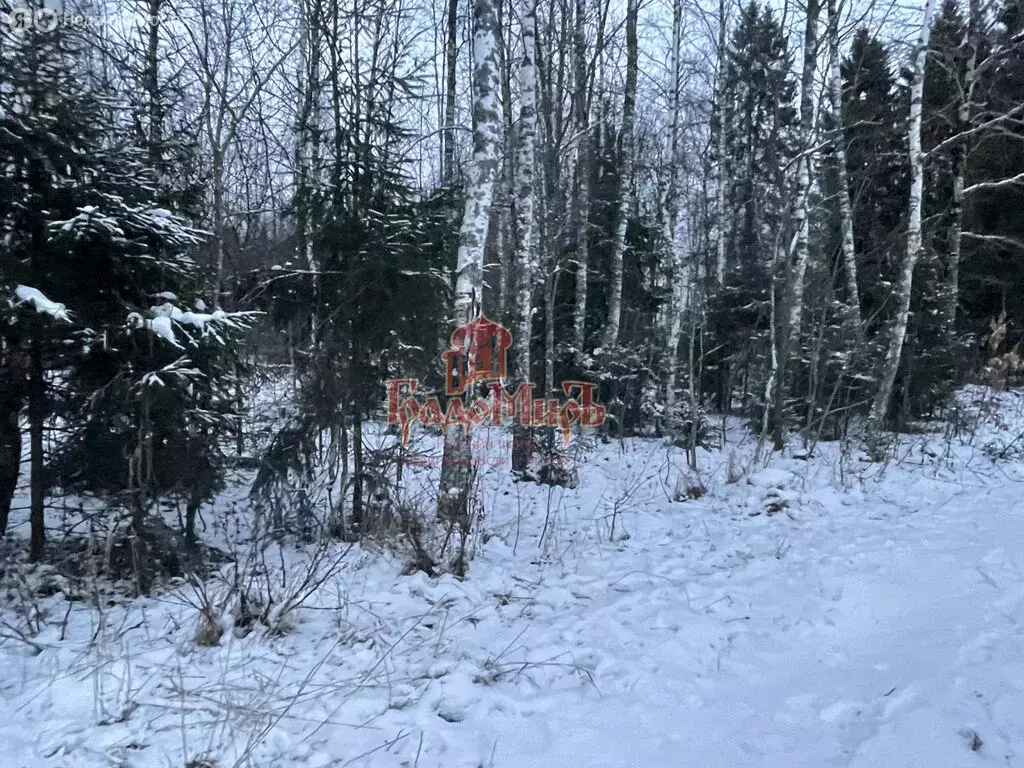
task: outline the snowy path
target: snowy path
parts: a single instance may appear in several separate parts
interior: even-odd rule
[[[876,767],[1024,765],[1011,745],[1024,735],[1024,639],[1019,623],[1024,586],[1024,486],[1010,481],[996,488],[941,499],[921,499],[918,513],[858,529],[849,522],[823,519],[803,529],[783,556],[700,578],[701,598],[680,611],[692,569],[671,538],[644,552],[631,547],[605,580],[582,581],[574,589],[592,595],[619,579],[618,568],[632,568],[631,589],[601,607],[558,622],[571,635],[620,667],[622,678],[601,687],[604,699],[586,693],[574,701],[554,700],[524,728],[511,724],[496,752],[495,766],[703,766]],[[735,630],[722,637],[715,630],[731,622]]]
[[[63,622],[66,604],[59,595],[48,599],[49,622],[35,640],[43,652],[0,641],[0,765],[4,768],[177,768],[200,758],[219,768],[281,766],[393,768],[938,768],[1024,765],[1024,467],[1010,463],[954,472],[937,465],[892,467],[881,478],[840,481],[836,462],[784,460],[727,485],[722,455],[704,457],[712,492],[697,502],[668,502],[663,446],[639,440],[629,449],[602,446],[583,468],[581,488],[552,496],[537,486],[514,486],[495,471],[486,502],[491,537],[463,581],[396,575],[399,564],[369,552],[352,559],[296,616],[294,629],[282,637],[226,635],[220,648],[198,648],[191,642],[196,610],[173,595],[110,608],[102,626],[82,602]],[[615,541],[609,542],[609,513],[625,497],[618,514]]]

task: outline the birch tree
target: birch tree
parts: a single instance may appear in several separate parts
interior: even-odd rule
[[[676,374],[683,315],[689,307],[692,275],[685,269],[686,248],[684,219],[679,179],[682,169],[681,139],[683,71],[682,54],[685,20],[685,10],[683,0],[673,0],[672,27],[670,58],[670,128],[668,157],[669,169],[664,216],[666,225],[665,240],[669,248],[666,273],[667,305],[665,322],[666,354],[664,373],[664,397],[665,411],[670,421],[673,417],[676,395]]]
[[[536,0],[519,0],[519,13],[523,51],[518,72],[518,84],[520,107],[518,130],[515,194],[515,223],[516,244],[513,268],[515,279],[515,319],[513,335],[513,358],[512,379],[514,384],[530,381],[531,359],[533,284],[538,267],[536,250],[534,201],[536,193],[535,175],[537,124],[536,93]],[[531,437],[523,430],[518,430],[513,445],[513,471],[525,471],[530,457]]]
[[[583,352],[585,341],[586,308],[588,294],[591,155],[589,108],[589,82],[587,58],[586,19],[586,0],[575,0],[574,13],[573,55],[574,77],[573,110],[574,127],[576,134],[574,199],[573,212],[576,217],[576,277],[573,319],[573,345],[577,355]]]
[[[493,197],[491,209],[494,221],[492,246],[485,251],[485,282],[489,287],[492,283],[491,273],[497,271],[497,301],[488,295],[488,306],[495,306],[497,316],[504,322],[508,322],[512,298],[517,290],[517,281],[512,272],[516,245],[514,239],[517,222],[513,208],[518,175],[515,128],[511,106],[512,102],[513,81],[517,75],[511,19],[512,13],[506,13],[506,1],[511,12],[512,0],[496,0],[496,39],[501,103],[506,106],[503,111],[503,142],[500,154],[502,161]]]
[[[638,51],[637,30],[638,0],[627,0],[625,27],[626,39],[626,65],[621,136],[621,153],[617,226],[612,248],[609,282],[608,311],[603,342],[603,346],[606,350],[618,345],[622,308],[623,265],[633,179],[635,112],[638,69]]]
[[[719,122],[716,139],[716,147],[717,161],[715,165],[715,208],[717,232],[714,271],[715,279],[718,285],[723,285],[726,266],[726,240],[729,229],[727,225],[728,208],[726,191],[729,183],[726,176],[727,130],[725,119],[727,112],[724,108],[726,79],[725,75],[727,51],[726,42],[728,20],[727,22],[726,0],[719,0],[718,17],[716,92],[716,99]]]
[[[4,339],[0,338],[0,409],[0,537],[6,534],[10,510],[20,474],[23,447],[20,423],[20,415],[24,406],[26,390],[23,355]]]
[[[450,190],[454,185],[455,175],[456,127],[455,122],[457,75],[457,60],[458,0],[448,0],[445,39],[445,78],[442,144],[443,148],[442,173],[442,186]]]
[[[836,167],[838,204],[840,221],[840,244],[846,291],[846,303],[850,320],[854,325],[856,335],[859,340],[863,335],[861,319],[852,207],[849,189],[845,135],[843,128],[843,94],[840,64],[841,55],[839,45],[840,12],[836,0],[827,0],[828,25],[827,29],[829,69],[827,81],[830,101],[832,135],[831,150]]]
[[[482,306],[484,249],[489,225],[495,182],[501,165],[500,150],[502,139],[502,106],[499,99],[499,74],[496,45],[496,14],[493,0],[474,0],[473,13],[474,88],[473,111],[474,119],[473,156],[467,179],[466,200],[460,232],[456,267],[453,326],[458,327],[471,321],[479,312]],[[471,522],[469,499],[475,474],[472,463],[470,427],[451,426],[446,430],[438,497],[438,518],[459,526],[463,533],[468,533]]]
[[[922,209],[924,180],[921,136],[924,80],[929,40],[936,0],[926,0],[922,24],[915,47],[911,88],[910,116],[908,128],[909,160],[911,184],[908,205],[908,226],[904,259],[896,290],[896,311],[883,366],[878,390],[873,400],[868,419],[868,438],[875,440],[886,416],[899,367],[907,329],[913,282],[913,273],[920,254],[922,242]]]
[[[549,397],[557,394],[554,389],[558,331],[557,322],[558,289],[564,276],[573,273],[564,254],[579,242],[579,219],[576,151],[575,119],[578,94],[586,99],[586,92],[577,89],[577,83],[587,83],[585,62],[581,64],[582,78],[573,76],[577,65],[576,34],[576,12],[583,13],[566,0],[555,3],[547,3],[538,8],[538,28],[535,65],[539,106],[537,117],[537,145],[535,173],[537,180],[538,199],[535,203],[535,235],[537,239],[536,254],[543,271],[543,280],[537,279],[538,286],[542,286],[544,311],[543,392]],[[572,354],[578,354],[580,347],[574,345],[576,318],[583,319],[576,301],[569,323],[567,338]],[[586,52],[586,36],[580,39]]]
[[[295,194],[297,257],[309,270],[315,272],[317,268],[313,249],[311,233],[311,203],[316,183],[315,176],[319,171],[321,134],[320,117],[322,90],[321,60],[323,44],[322,29],[323,16],[321,0],[305,0],[301,8],[299,54],[297,73],[298,106],[295,129]]]
[[[808,202],[811,189],[811,172],[813,160],[814,92],[817,52],[817,28],[820,12],[819,0],[807,0],[799,117],[799,134],[801,138],[801,153],[797,161],[797,192],[794,208],[795,237],[791,265],[788,254],[785,262],[788,266],[787,311],[778,339],[778,353],[773,355],[773,362],[777,362],[777,376],[774,367],[770,377],[768,402],[773,402],[773,442],[776,450],[781,450],[784,443],[785,420],[784,413],[788,366],[794,350],[799,348],[805,277],[809,256],[809,227]],[[774,383],[774,394],[770,391]]]
[[[952,342],[955,337],[960,288],[959,281],[964,213],[963,209],[969,138],[966,134],[970,129],[978,59],[981,19],[980,0],[970,0],[964,46],[967,53],[965,68],[959,87],[957,110],[957,129],[961,135],[953,150],[953,182],[951,219],[948,234],[948,249],[946,271],[941,308],[943,325],[947,338]]]

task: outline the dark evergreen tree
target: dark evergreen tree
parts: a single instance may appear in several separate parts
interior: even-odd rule
[[[137,585],[145,590],[147,560],[141,549],[152,533],[146,519],[159,499],[182,494],[195,505],[216,491],[221,470],[213,458],[225,422],[213,415],[222,411],[222,391],[229,377],[220,354],[230,346],[228,334],[244,323],[244,318],[183,312],[175,304],[193,301],[197,274],[187,252],[201,244],[203,236],[157,202],[157,170],[146,162],[151,155],[134,141],[115,96],[101,92],[86,67],[82,41],[73,27],[59,26],[52,31],[26,30],[16,35],[0,31],[0,94],[0,150],[8,160],[3,169],[4,194],[0,210],[5,246],[1,278],[14,292],[22,317],[30,305],[40,314],[57,314],[52,308],[63,305],[60,326],[27,319],[3,327],[5,354],[26,358],[32,477],[32,556],[41,557],[45,538],[43,508],[46,486],[43,432],[50,416],[60,413],[69,430],[54,470],[65,488],[102,495],[131,509]],[[46,376],[49,370],[61,370],[59,378]]]
[[[453,272],[457,232],[449,226],[457,203],[449,194],[423,195],[414,188],[400,164],[402,133],[389,116],[390,105],[377,105],[369,115],[361,115],[368,138],[357,146],[335,127],[327,132],[323,166],[297,186],[293,210],[307,221],[312,258],[297,268],[292,261],[251,277],[278,329],[304,328],[299,358],[299,409],[270,444],[251,492],[272,530],[312,534],[316,523],[328,525],[333,535],[357,536],[378,522],[366,518],[372,515],[374,490],[382,485],[367,462],[363,438],[363,425],[386,398],[386,378],[422,378],[420,394],[443,385],[439,345],[446,344],[446,309],[451,287],[444,276]],[[322,442],[328,443],[332,467],[326,482],[313,482]]]
[[[886,304],[891,295],[900,260],[900,246],[909,184],[906,160],[903,100],[897,90],[888,52],[884,44],[864,27],[855,34],[849,56],[842,63],[844,128],[847,144],[847,175],[852,206],[859,289],[863,315],[867,320],[869,339],[883,327],[889,316]]]
[[[980,335],[988,331],[990,322],[1006,311],[1007,329],[1003,349],[1008,350],[1024,340],[1024,218],[1024,183],[976,188],[966,196],[960,299],[963,312],[962,329]],[[1019,111],[1024,101],[1024,4],[1019,0],[1004,0],[994,13],[995,18],[983,40],[983,53],[978,59],[986,65],[979,67],[974,124],[979,125],[1016,111],[1016,119],[1000,121],[978,135],[970,145],[966,183],[968,187],[1017,177],[1024,172],[1024,128]],[[990,352],[978,349],[983,358]]]
[[[963,130],[958,115],[961,102],[965,98],[966,50],[966,25],[957,0],[944,0],[933,24],[925,72],[922,135],[922,148],[926,153],[923,210],[922,252],[915,272],[908,333],[902,373],[898,379],[894,410],[908,416],[934,414],[936,408],[945,404],[956,383],[957,361],[961,347],[945,330],[943,309],[947,298],[945,291],[949,279],[950,233],[954,208],[954,180],[959,147],[943,144]]]
[[[709,324],[715,339],[707,366],[708,382],[721,410],[730,411],[736,391],[747,406],[757,403],[763,394],[764,373],[770,349],[770,291],[773,267],[780,243],[787,244],[791,231],[785,212],[790,197],[786,169],[796,150],[794,131],[797,119],[794,101],[797,85],[785,31],[770,8],[752,2],[743,9],[727,51],[721,102],[716,108],[711,130],[725,132],[725,177],[727,207],[725,220],[720,222],[726,242],[726,274],[724,284],[708,301]]]

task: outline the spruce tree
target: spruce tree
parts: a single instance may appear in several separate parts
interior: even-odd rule
[[[1004,309],[1011,324],[1005,347],[1010,348],[1022,338],[1020,329],[1024,326],[1024,259],[1024,236],[1024,184],[1005,184],[995,188],[979,188],[967,195],[965,202],[965,232],[960,296],[965,329],[980,335]],[[1017,119],[998,122],[975,138],[968,158],[967,187],[1014,177],[1024,172],[1024,130],[1019,111],[1024,101],[1024,47],[1020,43],[1024,30],[1024,4],[1019,0],[1004,0],[994,13],[995,21],[982,40],[986,58],[978,73],[975,124],[981,124],[1017,110]]]
[[[844,132],[847,144],[847,175],[852,208],[862,316],[868,320],[869,339],[883,327],[888,316],[887,302],[894,284],[900,259],[899,247],[905,214],[904,202],[908,193],[908,181],[903,134],[904,110],[896,85],[888,51],[884,43],[862,27],[855,34],[849,55],[842,63]]]
[[[0,67],[0,142],[9,162],[4,166],[3,183],[12,194],[4,198],[0,219],[4,227],[3,281],[18,299],[33,291],[46,300],[18,301],[21,321],[4,325],[5,350],[26,360],[31,454],[32,557],[41,558],[45,542],[44,497],[48,477],[56,477],[66,489],[101,495],[131,510],[137,583],[141,591],[148,587],[143,547],[150,534],[146,519],[156,503],[168,494],[188,497],[194,506],[215,492],[221,471],[213,457],[225,426],[223,390],[230,377],[220,354],[231,346],[230,334],[245,325],[245,317],[184,311],[177,305],[194,301],[198,275],[188,252],[201,244],[204,236],[157,202],[157,170],[147,161],[153,156],[135,141],[115,94],[104,93],[88,68],[85,43],[71,26],[47,31],[0,32],[4,53]],[[43,434],[51,415],[60,414],[68,430],[52,472],[45,472],[50,459],[43,452]],[[36,308],[62,306],[61,325],[23,317],[29,303]],[[61,369],[59,379],[46,372]]]
[[[764,393],[763,373],[766,369],[770,343],[770,283],[777,242],[792,235],[784,210],[789,196],[786,168],[796,152],[797,111],[794,102],[797,86],[785,32],[771,8],[752,2],[743,9],[729,44],[723,78],[721,102],[717,107],[712,130],[724,133],[727,218],[725,224],[725,284],[709,300],[709,322],[716,336],[714,347],[724,351],[711,357],[707,370],[721,410],[730,411],[734,389],[742,388],[744,398],[753,391]]]
[[[904,367],[898,383],[903,395],[900,404],[908,416],[924,415],[946,401],[956,380],[956,363],[960,349],[956,339],[948,335],[944,323],[945,287],[949,279],[950,229],[954,212],[954,183],[957,147],[942,144],[961,131],[958,118],[960,101],[965,97],[963,86],[966,67],[965,51],[966,25],[957,0],[945,0],[939,9],[931,34],[924,84],[922,131],[922,147],[925,152],[922,248],[915,275]]]

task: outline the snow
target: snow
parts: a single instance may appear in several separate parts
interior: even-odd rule
[[[18,285],[15,289],[16,304],[31,304],[38,313],[48,315],[60,321],[71,322],[67,309],[64,304],[51,301],[38,289],[22,285]]]
[[[184,311],[167,301],[158,306],[151,307],[149,311],[151,318],[145,318],[135,311],[129,315],[127,321],[131,327],[140,328],[144,327],[176,346],[180,346],[173,325],[187,326],[200,331],[203,336],[209,333],[217,333],[212,329],[218,325],[244,328],[256,313],[250,312],[235,312],[229,313],[222,310],[216,310],[212,313]]]
[[[257,312],[227,312],[218,309],[211,313],[184,311],[168,302],[166,302],[158,306],[151,307],[150,312],[154,317],[168,319],[184,326],[189,326],[204,332],[208,331],[210,326],[218,324],[243,328]],[[197,310],[203,308],[197,306]]]
[[[157,335],[163,338],[177,347],[177,342],[174,333],[171,321],[168,317],[156,317],[147,322],[147,326]]]
[[[1024,468],[1018,459],[993,461],[989,445],[1006,445],[1024,431],[1024,395],[989,396],[977,390],[966,395],[978,430],[947,442],[941,433],[904,438],[894,461],[882,466],[839,455],[838,445],[819,443],[811,460],[773,454],[755,463],[753,440],[735,426],[721,451],[700,451],[698,476],[709,492],[697,501],[670,502],[677,477],[689,475],[682,452],[654,440],[614,441],[588,449],[576,490],[511,483],[506,469],[486,462],[480,468],[486,542],[481,543],[466,580],[401,574],[402,562],[376,547],[337,548],[318,560],[312,550],[270,549],[261,560],[278,601],[281,634],[233,629],[224,585],[232,581],[231,566],[209,588],[228,629],[219,647],[195,646],[197,590],[183,585],[166,595],[90,608],[88,599],[67,603],[62,593],[42,600],[43,626],[27,645],[6,628],[23,624],[13,602],[0,609],[0,764],[20,767],[182,766],[200,758],[222,766],[339,766],[453,768],[741,768],[878,768],[1024,766]],[[436,468],[409,467],[406,482],[411,494],[436,483]],[[312,566],[325,581],[309,600],[288,602]],[[247,513],[243,480],[238,478],[219,503]],[[223,547],[233,541],[226,529],[207,533]]]
[[[128,315],[126,321],[127,325],[132,328],[146,328],[176,347],[180,347],[174,332],[173,326],[170,317],[160,316],[152,318],[144,318],[139,312],[133,312]]]
[[[123,238],[125,234],[118,221],[114,218],[103,213],[95,206],[88,205],[78,208],[79,213],[71,219],[51,222],[50,227],[65,232],[74,232],[77,237],[84,237],[93,229],[115,238]]]
[[[228,316],[224,311],[218,310],[211,314],[184,311],[169,303],[165,303],[159,306],[152,307],[150,311],[156,317],[169,319],[181,324],[201,329],[211,322],[227,320]]]

